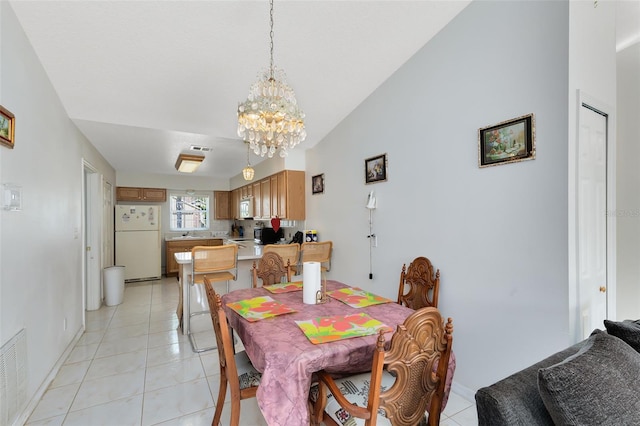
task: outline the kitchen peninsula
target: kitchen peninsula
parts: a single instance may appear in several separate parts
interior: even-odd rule
[[[238,269],[237,280],[229,282],[229,291],[250,288],[252,284],[251,270],[254,261],[262,257],[263,245],[256,244],[253,239],[225,239],[224,244],[238,244]],[[185,281],[191,271],[191,251],[174,252],[174,257],[180,268],[178,275],[179,279],[180,298],[176,312],[178,316],[183,334],[187,334],[188,330],[183,325],[187,323],[184,320],[190,313],[185,311],[186,304],[183,303],[188,294],[188,289]],[[191,303],[193,311],[207,310],[208,306],[203,288],[196,288],[192,293],[192,298]]]

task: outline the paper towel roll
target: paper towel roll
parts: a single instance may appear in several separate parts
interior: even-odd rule
[[[308,304],[316,304],[316,300],[317,292],[321,290],[321,266],[320,262],[303,262],[303,303]]]

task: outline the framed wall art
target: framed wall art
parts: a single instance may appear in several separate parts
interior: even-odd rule
[[[312,194],[319,194],[324,193],[324,174],[320,174],[318,175],[312,176]]]
[[[502,164],[535,159],[535,125],[534,114],[529,114],[498,123],[494,125],[478,129],[478,143],[479,167],[487,167]]]
[[[8,147],[12,149],[15,143],[15,116],[9,111],[5,107],[0,106],[0,144]]]
[[[381,182],[387,180],[387,153],[366,159],[365,160],[365,183],[367,184]]]

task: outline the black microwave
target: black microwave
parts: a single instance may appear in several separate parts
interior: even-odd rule
[[[280,239],[284,237],[284,232],[282,227],[277,232],[272,228],[268,228],[266,227],[262,229],[260,240],[260,244],[266,245],[267,244],[273,244],[277,243]]]

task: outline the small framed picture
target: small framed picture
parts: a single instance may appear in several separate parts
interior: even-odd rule
[[[320,174],[318,175],[312,176],[312,194],[319,194],[324,193],[324,174]]]
[[[5,107],[0,106],[0,144],[8,147],[12,149],[14,148],[15,140],[15,116],[9,111]]]
[[[381,182],[387,180],[387,153],[366,159],[365,160],[365,183],[367,184]]]
[[[478,129],[478,143],[479,167],[486,167],[495,165],[535,159],[535,127],[534,114],[528,114],[490,126]]]

